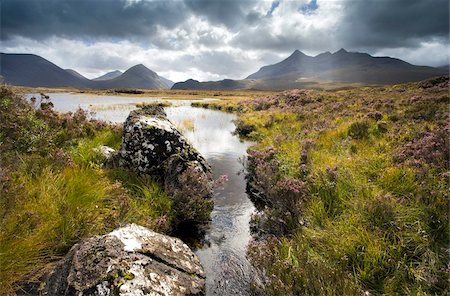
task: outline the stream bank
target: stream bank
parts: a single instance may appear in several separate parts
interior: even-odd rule
[[[251,278],[251,269],[246,257],[247,246],[251,236],[249,226],[250,218],[255,209],[246,192],[246,183],[243,163],[246,157],[246,150],[252,143],[240,140],[234,133],[235,127],[234,123],[235,115],[218,111],[190,107],[191,101],[178,101],[173,101],[173,106],[165,108],[168,117],[207,161],[211,166],[214,179],[228,179],[222,186],[214,190],[214,208],[211,216],[212,220],[209,228],[205,234],[205,244],[195,250],[207,274],[206,281],[206,289],[207,295],[244,295],[248,293],[248,289]],[[94,118],[115,123],[123,123],[136,103],[162,101],[158,98],[126,97],[116,98],[112,96],[94,96],[64,93],[57,93],[49,95],[56,111],[74,111],[79,107],[95,112]]]

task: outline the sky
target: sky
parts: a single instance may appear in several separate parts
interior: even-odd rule
[[[0,0],[0,51],[8,53],[31,53],[39,55],[64,68],[74,69],[89,78],[94,78],[112,70],[125,70],[134,65],[142,63],[160,75],[174,81],[183,81],[190,78],[202,81],[217,80],[226,78],[241,79],[256,71],[262,66],[279,62],[297,49],[312,56],[327,51],[333,52],[343,48],[349,51],[366,52],[375,56],[391,56],[419,65],[441,66],[449,63],[449,0],[292,0],[264,1],[242,0],[76,0]]]

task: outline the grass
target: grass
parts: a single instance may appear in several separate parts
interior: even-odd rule
[[[110,95],[140,97],[148,97],[179,100],[200,100],[206,98],[211,98],[225,100],[236,100],[249,99],[274,93],[273,91],[245,90],[154,90],[144,89],[138,90],[138,93],[118,93],[113,90],[97,90],[87,89],[65,88],[50,88],[40,87],[36,88],[28,87],[11,86],[11,88],[16,93],[44,93],[67,92],[83,93],[97,95]]]
[[[195,128],[194,120],[189,118],[186,118],[180,122],[179,127],[182,130],[193,131]]]
[[[145,106],[153,106],[168,107],[172,106],[172,103],[168,101],[162,101],[158,102],[143,102],[136,105],[136,107],[141,108],[143,108]]]
[[[36,281],[46,267],[62,257],[76,242],[93,235],[104,234],[121,225],[133,222],[161,232],[171,233],[173,216],[172,201],[155,181],[148,177],[139,176],[132,172],[119,169],[106,168],[103,164],[104,158],[93,149],[103,145],[119,149],[121,138],[121,128],[94,121],[87,120],[85,112],[80,111],[70,114],[59,114],[48,108],[35,110],[8,88],[3,87],[0,91],[0,159],[2,165],[0,172],[0,294],[5,295],[14,294],[23,282]]]
[[[368,293],[372,295],[444,295],[449,292],[448,245],[449,238],[448,219],[448,163],[448,119],[449,101],[448,88],[436,86],[431,81],[431,87],[422,88],[423,82],[381,87],[368,87],[339,91],[296,90],[249,100],[197,103],[193,106],[233,111],[238,114],[237,133],[258,143],[249,152],[249,180],[254,189],[264,194],[269,206],[253,219],[259,234],[249,249],[249,256],[256,267],[263,275],[262,285],[255,285],[255,292],[266,295],[354,295]],[[274,190],[286,176],[304,183],[300,193],[294,185],[281,191]],[[292,210],[292,204],[297,204],[297,211]]]

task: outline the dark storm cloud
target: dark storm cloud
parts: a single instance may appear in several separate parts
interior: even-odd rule
[[[238,29],[243,23],[247,19],[248,15],[252,14],[251,9],[256,2],[255,1],[227,0],[185,0],[185,3],[190,10],[196,15],[206,18],[211,24],[224,25],[232,30]],[[249,15],[250,19],[255,16]]]
[[[352,50],[359,50],[372,52],[384,48],[398,48],[402,47],[415,48],[421,46],[423,42],[438,42],[442,44],[449,44],[449,0],[345,0],[333,2],[340,5],[333,10],[324,12],[321,8],[326,4],[331,4],[323,0],[312,0],[304,4],[298,3],[297,11],[293,11],[285,17],[295,20],[316,15],[315,22],[308,26],[302,28],[285,26],[281,28],[282,33],[274,34],[273,25],[269,18],[262,18],[254,26],[242,28],[232,41],[234,46],[250,49],[268,49],[280,52],[289,52],[296,48],[307,51],[319,52],[343,47]],[[340,15],[337,23],[326,28],[319,26],[321,21],[330,18],[333,14]],[[290,3],[295,7],[295,2]]]
[[[69,37],[118,37],[151,36],[156,32],[157,25],[169,28],[175,27],[185,20],[186,11],[183,7],[183,3],[179,1],[136,1],[114,0],[45,0],[41,1],[19,0],[1,0],[1,39],[5,40],[15,36],[20,36],[38,40],[44,38],[52,36]]]
[[[340,27],[338,36],[346,46],[351,47],[377,48],[390,47],[414,47],[420,44],[420,42],[427,41],[438,38],[448,43],[449,25],[449,0],[387,0],[355,1],[345,1],[344,14],[344,18]]]
[[[189,75],[199,79],[240,78],[265,65],[277,62],[296,49],[312,54],[336,50],[343,47],[349,50],[396,57],[418,64],[436,65],[448,63],[449,31],[449,0],[269,0],[265,1],[247,0],[20,0],[0,0],[0,28],[1,52],[29,52],[38,54],[67,67],[81,67],[81,71],[93,76],[101,72],[117,69],[123,70],[135,63],[146,62],[156,69],[175,75],[174,80],[188,79]]]
[[[256,1],[221,0],[149,1],[129,0],[44,0],[40,1],[20,0],[1,0],[1,39],[5,40],[18,36],[39,40],[54,36],[68,38],[82,38],[86,40],[104,37],[123,39],[134,39],[155,40],[156,45],[161,44],[166,48],[177,47],[177,40],[162,40],[166,36],[159,36],[158,27],[172,28],[184,26],[188,18],[192,15],[205,19],[212,25],[224,26],[230,30],[239,33],[233,42],[234,46],[257,49],[270,49],[280,51],[287,51],[305,44],[306,49],[317,48],[331,43],[317,40],[316,36],[323,38],[323,34],[334,33],[328,38],[336,40],[340,47],[357,48],[413,47],[424,41],[439,38],[448,43],[449,17],[449,0],[343,0],[337,2],[342,4],[343,16],[336,28],[327,32],[312,29],[302,34],[303,38],[296,43],[292,28],[286,28],[285,34],[271,34],[270,16],[279,8],[281,0],[270,2],[269,10],[263,14],[255,10]],[[320,13],[322,0],[298,1],[297,10],[291,11],[286,17],[296,19],[303,13]]]

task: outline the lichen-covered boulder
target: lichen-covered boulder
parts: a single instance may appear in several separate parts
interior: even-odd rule
[[[125,122],[122,140],[122,147],[120,151],[121,165],[142,173],[157,176],[166,191],[173,201],[172,209],[175,214],[173,222],[174,229],[178,229],[182,226],[186,228],[201,226],[208,223],[213,206],[212,195],[213,181],[210,167],[206,161],[168,119],[162,107],[158,106],[147,106],[141,109],[132,111]]]
[[[39,293],[41,295],[127,295],[205,295],[205,275],[202,267],[196,255],[179,239],[160,234],[138,225],[131,224],[104,235],[91,238],[77,244],[71,249],[64,259],[45,275]]]
[[[150,174],[165,174],[167,163],[170,157],[174,155],[180,155],[186,164],[193,161],[197,162],[205,172],[209,172],[210,168],[202,156],[191,146],[187,140],[168,119],[162,107],[156,106],[148,105],[141,109],[131,111],[124,125],[122,141],[122,147],[120,153],[122,160],[122,164],[126,165],[140,172]]]

